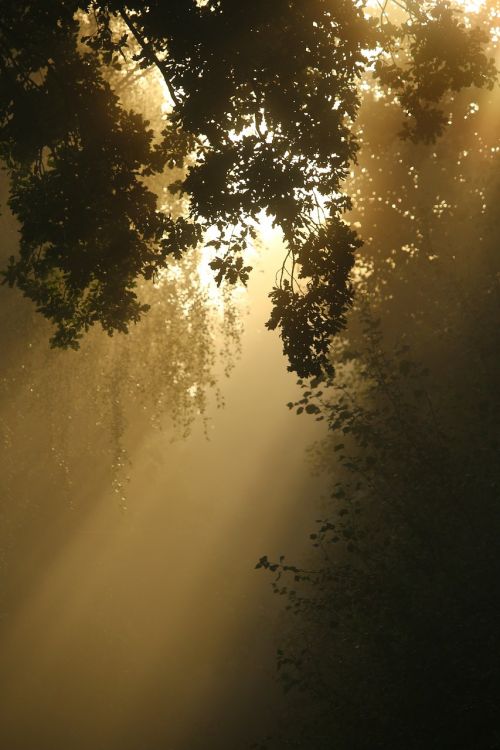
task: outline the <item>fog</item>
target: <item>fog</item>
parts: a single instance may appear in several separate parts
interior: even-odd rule
[[[263,327],[268,314],[266,296],[281,250],[277,234],[268,253],[259,257],[247,295],[236,297],[237,314],[244,324],[240,355],[233,355],[234,370],[225,378],[223,357],[215,360],[212,373],[226,405],[218,409],[214,388],[202,383],[208,399],[204,416],[185,408],[173,425],[168,409],[180,386],[155,380],[152,362],[126,337],[109,338],[98,333],[77,352],[55,352],[48,349],[48,328],[17,293],[0,286],[2,313],[2,434],[2,571],[1,636],[2,688],[0,738],[10,748],[216,748],[259,737],[282,705],[274,668],[276,605],[266,579],[253,569],[261,554],[300,551],[303,529],[311,525],[322,481],[311,477],[304,450],[323,430],[313,422],[304,423],[285,407],[296,395],[295,377],[287,372],[279,340]],[[159,421],[151,416],[154,410],[128,395],[124,383],[131,376],[142,388],[160,388],[165,402]],[[173,345],[166,332],[145,321],[142,337],[153,337],[167,359]],[[17,230],[7,215],[2,230],[14,249]],[[223,335],[219,330],[206,346],[221,349]],[[205,299],[207,320],[220,314]],[[106,414],[106,397],[119,402]],[[114,372],[114,390],[109,390],[109,372]],[[154,408],[155,391],[148,394]]]
[[[443,543],[432,522],[436,509],[453,519],[473,562],[480,560],[481,540],[494,536],[498,395],[498,216],[499,114],[498,89],[453,94],[446,134],[434,144],[416,145],[396,137],[402,121],[399,105],[362,80],[363,104],[356,128],[363,146],[347,187],[355,202],[346,219],[365,237],[354,274],[357,296],[346,327],[331,351],[338,377],[313,414],[325,414],[324,422],[286,407],[303,395],[283,353],[279,336],[265,328],[271,308],[268,296],[285,253],[280,233],[263,217],[260,236],[248,258],[254,268],[247,289],[218,290],[204,258],[194,253],[141,291],[152,309],[129,333],[108,336],[96,327],[86,335],[78,351],[50,349],[51,327],[18,290],[0,286],[0,748],[14,750],[246,750],[289,721],[294,735],[293,714],[276,673],[276,651],[285,643],[300,654],[304,642],[317,659],[311,661],[314,680],[326,663],[327,689],[306,706],[305,738],[315,735],[317,706],[326,701],[326,745],[331,745],[330,710],[345,665],[348,687],[356,700],[373,694],[377,729],[379,685],[398,691],[401,658],[414,657],[416,675],[442,623],[420,589],[420,536],[408,534],[419,574],[407,584],[405,555],[386,557],[386,541],[406,538],[383,504],[401,503],[404,524],[421,514],[425,555],[428,535]],[[360,553],[360,577],[336,578],[337,564],[346,560],[344,547],[335,559],[312,550],[309,535],[325,505],[336,524],[341,494],[332,494],[332,483],[339,478],[368,507],[365,542],[379,580]],[[254,568],[262,555],[329,566],[330,609],[324,607],[321,575],[309,619],[290,621],[282,611],[289,598],[274,595],[269,576]],[[169,108],[159,85],[138,71],[128,98],[150,117],[148,101],[154,99],[159,124]],[[8,186],[0,179],[0,269],[18,249],[18,228],[6,205]],[[422,647],[404,651],[413,634],[406,608],[414,586],[423,601]],[[461,494],[478,505],[477,537],[469,541],[470,525],[454,513]],[[364,658],[348,611],[340,638],[330,627],[338,603],[356,611]],[[389,594],[381,606],[370,574],[382,590],[393,575],[408,599]],[[344,394],[366,432],[354,433],[349,416],[337,419]],[[477,577],[494,606],[494,592],[480,565]],[[388,668],[382,658],[399,639],[403,646]],[[418,679],[408,690],[411,710],[421,697]],[[458,488],[449,489],[442,456],[446,456]],[[457,652],[461,654],[462,610],[457,606]],[[444,539],[455,555],[458,537],[453,529]],[[444,575],[436,600],[453,588]],[[348,470],[343,440],[355,458]],[[348,696],[355,726],[360,711]],[[424,680],[440,673],[432,661]],[[166,197],[174,213],[186,207]],[[388,699],[387,724],[393,726],[392,703]],[[464,611],[475,611],[465,596]]]

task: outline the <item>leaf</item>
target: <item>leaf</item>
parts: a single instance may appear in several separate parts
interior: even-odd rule
[[[311,403],[306,405],[305,409],[308,414],[316,414],[320,413],[320,408],[316,405]]]

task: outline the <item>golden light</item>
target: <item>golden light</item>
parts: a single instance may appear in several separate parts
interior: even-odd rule
[[[483,8],[485,4],[485,0],[457,0],[457,5],[461,6],[468,13],[477,13]]]

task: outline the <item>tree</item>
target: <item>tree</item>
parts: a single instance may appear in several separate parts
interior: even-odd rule
[[[303,561],[263,557],[257,565],[274,573],[274,591],[286,601],[287,613],[280,623],[277,667],[290,699],[289,723],[265,747],[351,750],[408,748],[498,748],[497,706],[500,694],[500,662],[496,645],[500,608],[498,552],[498,427],[500,416],[499,379],[499,265],[498,250],[499,142],[488,117],[498,107],[498,95],[457,96],[450,109],[452,124],[443,139],[430,150],[395,141],[390,134],[398,114],[390,100],[368,90],[359,122],[375,124],[365,138],[365,150],[350,188],[359,194],[357,209],[349,218],[363,222],[371,237],[369,254],[360,252],[354,304],[347,329],[335,346],[336,376],[330,388],[303,383],[302,398],[290,407],[326,420],[330,434],[315,450],[316,466],[331,474],[331,495],[317,513],[318,521],[310,536],[311,554]]]
[[[173,2],[46,0],[27,2],[2,0],[0,34],[0,154],[11,180],[10,207],[20,222],[20,253],[5,270],[5,283],[19,287],[56,326],[52,345],[76,348],[83,333],[98,321],[108,333],[125,331],[147,311],[136,292],[138,278],[153,279],[167,263],[203,242],[206,229],[215,228],[213,268],[218,282],[246,282],[251,268],[244,263],[244,245],[256,234],[260,213],[265,210],[283,231],[287,254],[271,294],[273,310],[267,326],[280,331],[290,368],[304,378],[333,370],[328,354],[331,338],[342,329],[354,295],[350,274],[361,241],[342,216],[352,203],[342,188],[360,144],[353,128],[359,107],[358,83],[362,73],[370,69],[399,102],[406,116],[402,136],[430,142],[441,133],[446,119],[442,107],[447,94],[469,86],[493,86],[496,70],[483,49],[487,36],[444,0],[422,4],[411,0],[396,4],[403,11],[397,25],[387,18],[388,1],[371,17],[364,2],[320,0],[262,0],[243,4],[237,0],[177,0]],[[142,67],[155,66],[163,77],[174,108],[158,139],[140,114],[124,109],[108,78],[130,55]],[[147,176],[179,169],[169,188],[189,198],[188,214],[176,216],[159,211],[155,194],[146,185]],[[82,17],[91,28],[82,33]]]

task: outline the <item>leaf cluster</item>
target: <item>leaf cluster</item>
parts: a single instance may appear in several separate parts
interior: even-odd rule
[[[138,278],[152,279],[173,259],[202,242],[207,230],[217,232],[218,254],[211,263],[218,283],[246,283],[250,269],[241,256],[263,211],[282,229],[287,256],[271,294],[273,310],[267,327],[279,330],[290,369],[305,377],[330,371],[330,341],[343,329],[353,297],[351,270],[361,241],[341,217],[351,205],[343,190],[360,145],[353,129],[359,110],[359,80],[372,66],[373,50],[380,50],[373,72],[408,116],[403,135],[428,142],[441,132],[445,119],[441,106],[447,95],[469,86],[491,86],[496,72],[484,51],[485,33],[467,25],[447,2],[403,3],[406,16],[400,24],[388,22],[385,3],[381,19],[370,18],[362,2],[317,0],[263,0],[243,5],[235,0],[148,2],[114,0],[17,2],[2,0],[0,34],[0,153],[11,180],[10,206],[20,223],[20,257],[12,259],[4,279],[34,301],[39,311],[57,325],[53,345],[76,346],[82,334],[97,322],[108,332],[124,331],[147,310],[135,291]],[[154,67],[163,78],[173,108],[159,135],[140,114],[127,111],[108,82],[127,59],[144,68]],[[186,203],[183,220],[158,209],[157,198],[144,181],[166,170],[181,170],[170,187]]]

